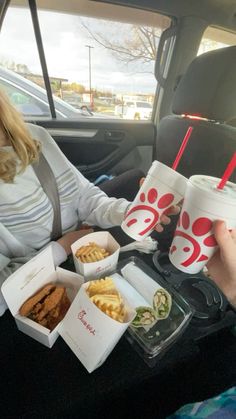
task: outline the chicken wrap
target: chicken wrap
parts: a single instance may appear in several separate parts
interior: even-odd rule
[[[114,283],[116,287],[119,291],[125,298],[130,306],[134,308],[137,314],[131,324],[134,327],[139,327],[150,328],[156,323],[157,319],[156,313],[152,306],[145,300],[143,296],[139,294],[137,290],[131,285],[119,274],[116,273],[111,276]]]
[[[159,320],[167,318],[170,312],[172,304],[172,298],[168,291],[160,285],[153,279],[144,272],[132,262],[130,262],[121,270],[122,274],[132,287],[134,287],[138,293],[142,295],[149,305],[153,307],[155,311],[157,319]]]

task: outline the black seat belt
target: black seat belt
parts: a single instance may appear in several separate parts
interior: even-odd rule
[[[45,193],[50,201],[52,205],[54,215],[51,236],[51,240],[55,240],[59,239],[62,235],[62,230],[61,215],[59,195],[56,180],[53,172],[48,162],[44,156],[41,151],[39,158],[39,162],[33,164],[32,166],[37,177]]]

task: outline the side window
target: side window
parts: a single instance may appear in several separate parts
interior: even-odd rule
[[[100,8],[97,8],[99,16],[90,16],[90,9],[88,4],[88,10],[83,10],[83,15],[63,13],[59,13],[52,11],[38,10],[39,21],[57,117],[75,118],[90,117],[136,119],[151,119],[153,102],[157,83],[154,74],[154,64],[159,41],[162,32],[171,25],[171,19],[155,13],[155,19],[153,13],[130,9],[115,5],[108,6],[112,9],[108,19],[101,15]],[[5,17],[1,33],[0,70],[6,69],[14,73],[17,79],[14,84],[25,92],[12,96],[13,103],[27,116],[31,114],[39,117],[48,115],[48,109],[44,107],[48,102],[41,70],[32,23],[27,0],[24,8],[9,7]],[[128,107],[127,101],[128,97],[133,109],[139,100],[149,103],[151,111],[147,114],[126,111]],[[28,91],[28,86],[22,86],[18,76],[24,77],[34,83],[35,90]],[[38,91],[37,87],[43,88],[44,92]],[[34,109],[29,109],[30,104]]]
[[[51,117],[41,69],[31,18],[28,6],[28,2],[25,0],[25,4],[23,8],[19,8],[9,7],[4,20],[1,32],[0,65],[0,86],[8,95],[14,106],[26,117],[42,117],[46,118]],[[35,83],[33,79],[36,75],[39,82]],[[43,93],[40,92],[41,88]]]
[[[20,113],[27,117],[50,117],[50,112],[48,104],[44,103],[35,97],[34,97],[25,91],[20,89],[13,85],[9,81],[7,78],[3,81],[0,77],[0,88],[5,91],[8,96],[13,104]]]
[[[199,47],[198,55],[209,51],[218,49],[233,45],[236,45],[236,34],[212,27],[208,27],[204,33]]]

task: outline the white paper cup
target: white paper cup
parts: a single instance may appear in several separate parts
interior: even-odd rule
[[[178,203],[183,198],[186,186],[187,179],[183,176],[169,167],[158,161],[154,161],[146,177],[144,182],[127,213],[121,227],[125,233],[135,240],[142,240],[152,232],[155,226],[159,221],[162,214],[167,208]]]
[[[198,273],[206,264],[217,249],[217,245],[213,233],[213,221],[218,220],[224,220],[229,229],[236,227],[236,184],[228,181],[222,191],[216,188],[221,179],[208,176],[198,175],[194,175],[188,180],[186,192],[182,209],[172,243],[170,248],[169,257],[172,264],[180,270],[187,273],[192,274]]]

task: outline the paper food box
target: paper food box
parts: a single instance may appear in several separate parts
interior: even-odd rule
[[[102,231],[89,234],[85,236],[73,243],[71,247],[75,266],[76,272],[84,276],[85,281],[98,278],[108,274],[115,269],[118,261],[119,255],[120,247],[116,240],[112,236],[109,232]],[[109,252],[110,255],[99,261],[95,262],[84,263],[75,255],[78,249],[84,246],[90,245],[88,243],[95,243],[104,249]]]
[[[130,307],[126,299],[121,296],[125,309],[122,323],[110,317],[98,308],[90,299],[86,291],[87,288],[91,282],[83,283],[83,277],[73,272],[60,268],[55,269],[53,259],[52,250],[49,246],[11,275],[2,285],[2,292],[10,310],[15,319],[18,329],[46,346],[51,348],[60,334],[70,348],[85,367],[90,372],[102,365],[132,321],[136,315],[136,311]],[[19,314],[19,310],[23,303],[50,282],[65,286],[71,304],[65,316],[61,321],[52,331],[32,320]]]
[[[49,246],[12,274],[3,284],[1,290],[11,312],[15,319],[18,329],[48,347],[51,348],[59,335],[58,331],[60,323],[51,331],[47,328],[26,317],[20,315],[19,310],[24,302],[47,284],[52,283],[60,284],[65,286],[68,297],[71,303],[77,294],[82,283],[84,282],[83,277],[76,273],[57,267],[55,270],[51,246]]]
[[[60,326],[60,334],[71,349],[87,370],[89,372],[91,372],[103,364],[136,315],[136,311],[130,307],[125,298],[122,296],[125,306],[125,313],[124,322],[117,321],[110,317],[98,308],[90,299],[86,291],[89,285],[89,281],[81,286],[78,294]]]

